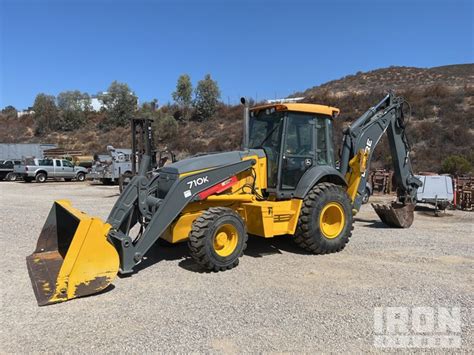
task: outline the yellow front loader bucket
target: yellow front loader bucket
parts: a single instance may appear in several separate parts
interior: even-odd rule
[[[107,239],[107,235],[111,226],[98,218],[92,217],[72,207],[68,200],[57,200],[54,204],[39,237],[36,249],[33,254],[26,258],[28,270],[37,300],[40,306],[68,300],[74,298],[99,292],[109,285],[117,274],[119,267],[119,256],[115,248]]]

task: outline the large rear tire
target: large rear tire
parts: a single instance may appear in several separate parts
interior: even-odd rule
[[[317,254],[323,254],[337,252],[343,249],[348,242],[352,232],[353,224],[352,208],[350,199],[343,187],[331,183],[325,182],[316,185],[312,188],[304,199],[295,236],[295,241],[299,246],[312,253]]]
[[[244,222],[240,216],[230,208],[218,207],[207,209],[199,218],[193,222],[192,229],[189,236],[188,246],[190,251],[191,256],[196,262],[207,270],[216,271],[221,271],[233,268],[239,264],[239,257],[242,256],[247,244],[248,237]]]

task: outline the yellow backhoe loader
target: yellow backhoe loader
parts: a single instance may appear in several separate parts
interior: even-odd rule
[[[38,304],[45,305],[99,292],[110,285],[117,273],[130,274],[159,237],[170,243],[188,242],[190,256],[206,270],[221,271],[236,267],[246,247],[248,234],[268,238],[283,235],[290,235],[298,245],[314,254],[338,252],[348,243],[353,227],[353,216],[360,208],[365,191],[367,171],[373,151],[383,133],[387,132],[396,176],[397,200],[388,206],[374,205],[382,221],[393,227],[409,227],[413,221],[413,212],[417,189],[421,182],[414,177],[409,161],[409,145],[405,134],[404,99],[389,94],[345,130],[338,169],[332,143],[333,120],[337,119],[340,109],[322,105],[280,102],[250,108],[244,98],[244,130],[243,149],[239,151],[200,155],[164,166],[151,175],[146,172],[150,162],[149,152],[144,154],[138,175],[134,176],[116,202],[106,222],[77,210],[66,200],[56,200],[42,230],[34,253],[27,257],[27,264]]]

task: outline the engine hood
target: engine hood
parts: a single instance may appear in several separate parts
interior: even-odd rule
[[[198,155],[173,163],[161,168],[159,171],[164,173],[181,175],[190,172],[213,168],[239,162],[246,156],[255,155],[261,158],[265,156],[264,151],[259,149],[250,149],[252,150],[227,152],[219,153],[211,153],[203,155]]]

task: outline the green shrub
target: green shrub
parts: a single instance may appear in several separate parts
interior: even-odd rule
[[[171,114],[159,112],[153,123],[154,129],[155,138],[157,142],[171,141],[177,137],[179,129],[178,123],[175,119]]]
[[[468,160],[462,156],[452,155],[445,158],[442,163],[442,173],[448,173],[457,176],[469,173],[472,170],[472,166]]]

